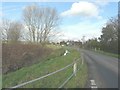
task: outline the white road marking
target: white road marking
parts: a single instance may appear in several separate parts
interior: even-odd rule
[[[91,84],[91,88],[97,88],[97,86],[95,82],[95,80],[90,80]]]
[[[91,85],[96,85],[95,82],[95,80],[89,80],[91,81]]]
[[[91,86],[91,88],[97,88],[97,86]]]

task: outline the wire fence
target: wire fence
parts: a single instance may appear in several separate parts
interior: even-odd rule
[[[28,81],[18,85],[11,87],[9,88],[12,89],[19,88],[26,85],[34,82],[40,80],[44,78],[52,75],[64,70],[68,68],[73,65],[73,72],[70,76],[70,77],[67,78],[63,83],[64,84],[62,84],[57,88],[61,88],[75,75],[76,75],[77,72],[80,68],[77,70],[77,66],[76,66],[79,59],[77,59],[77,60],[70,64],[66,66],[65,67],[53,72],[48,74],[35,79]]]

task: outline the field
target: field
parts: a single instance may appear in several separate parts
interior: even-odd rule
[[[79,59],[77,63],[77,68],[81,68],[80,69],[77,73],[77,75],[72,77],[72,79],[63,87],[66,88],[70,87],[73,88],[81,88],[85,86],[88,75],[87,72],[87,68],[86,63],[82,64],[81,63],[81,59],[80,54],[77,50],[67,47],[59,48],[61,47],[57,48],[56,47],[56,52],[51,53],[51,55],[50,55],[42,62],[37,63],[27,67],[24,67],[14,72],[11,72],[5,75],[3,75],[3,88],[6,88],[14,86],[25,82],[31,80],[35,79],[44,75],[48,74],[64,67],[72,63],[75,59]],[[23,86],[25,88],[57,88],[73,73],[73,66],[70,67],[62,71],[48,77],[42,79],[42,80],[34,82],[30,84]],[[62,52],[66,50],[66,49],[70,52],[65,56],[63,56],[64,52]],[[53,46],[52,48],[54,48]]]

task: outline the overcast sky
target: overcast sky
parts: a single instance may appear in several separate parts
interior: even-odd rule
[[[86,39],[95,37],[99,37],[101,34],[101,30],[102,28],[108,20],[109,19],[112,17],[113,17],[117,16],[118,12],[118,3],[116,2],[110,2],[110,0],[102,0],[104,1],[98,0],[76,0],[76,2],[37,2],[38,5],[42,7],[52,7],[56,8],[58,12],[62,19],[62,22],[60,26],[59,31],[64,35],[59,38],[59,39],[63,39],[68,40],[68,39],[75,40],[79,40],[84,36],[86,36]],[[34,3],[30,2],[3,2],[2,5],[2,16],[1,13],[0,12],[0,16],[6,17],[7,18],[13,20],[22,20],[22,12],[26,5],[30,5]]]

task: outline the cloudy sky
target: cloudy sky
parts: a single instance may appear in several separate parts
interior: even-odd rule
[[[69,40],[67,39],[76,40],[81,40],[81,39],[84,35],[86,38],[86,39],[95,37],[99,37],[101,34],[101,29],[110,18],[113,17],[117,16],[118,10],[118,4],[117,2],[118,0],[115,2],[115,0],[111,1],[111,0],[76,0],[69,2],[70,0],[65,1],[67,2],[34,2],[37,3],[39,6],[44,7],[51,7],[56,8],[58,12],[61,17],[62,22],[61,23],[59,30],[59,33],[60,31],[62,35],[63,34],[59,39]],[[0,13],[0,17],[1,16],[5,17],[12,20],[22,20],[22,12],[25,7],[25,6],[33,4],[33,2],[2,2],[2,15]]]

